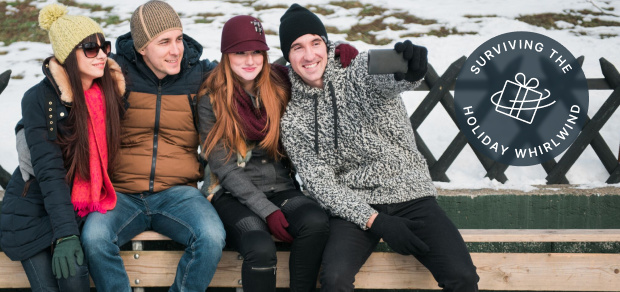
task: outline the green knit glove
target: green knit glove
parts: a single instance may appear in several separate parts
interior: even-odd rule
[[[76,276],[75,258],[76,256],[78,265],[82,265],[84,260],[84,255],[79,238],[75,235],[71,236],[58,239],[52,258],[52,271],[58,280],[63,276],[66,280],[70,276]]]

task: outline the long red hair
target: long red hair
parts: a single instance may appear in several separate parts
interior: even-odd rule
[[[228,54],[224,53],[220,62],[201,86],[200,92],[208,92],[214,113],[216,117],[216,123],[208,135],[203,146],[205,157],[215,148],[218,142],[222,141],[224,146],[228,151],[227,160],[235,151],[245,157],[247,150],[247,145],[240,117],[236,108],[234,89],[241,84],[237,75],[232,71]],[[280,145],[280,121],[290,97],[290,89],[278,74],[271,69],[266,51],[261,51],[264,61],[261,71],[254,81],[254,92],[260,92],[261,106],[264,106],[267,116],[267,123],[263,130],[266,134],[265,138],[260,142],[259,146],[267,150],[268,154],[275,159],[279,159],[283,157]]]

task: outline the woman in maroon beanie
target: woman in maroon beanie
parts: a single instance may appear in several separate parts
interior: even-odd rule
[[[268,63],[267,46],[262,25],[256,18],[249,16],[236,16],[227,21],[222,31],[221,60],[202,85],[199,93],[198,109],[200,137],[204,156],[208,162],[205,174],[205,182],[202,189],[217,211],[223,222],[227,233],[227,244],[243,255],[242,280],[244,292],[276,291],[276,248],[271,235],[284,242],[293,243],[289,262],[291,291],[314,291],[324,248],[329,234],[328,217],[318,203],[301,192],[295,178],[295,173],[280,142],[280,121],[290,97],[290,85],[287,67]],[[338,49],[342,52],[341,63],[348,65],[357,54],[357,49],[343,43]]]

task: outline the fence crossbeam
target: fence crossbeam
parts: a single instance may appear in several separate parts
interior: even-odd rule
[[[610,87],[615,89],[597,112],[592,119],[586,122],[581,132],[572,145],[571,145],[557,164],[550,172],[548,176],[546,177],[548,184],[560,183],[562,177],[568,172],[575,162],[585,149],[594,139],[598,135],[600,130],[620,105],[620,75],[615,67],[604,58],[600,58],[600,63],[602,72]],[[612,169],[612,177],[615,173]],[[605,159],[604,164],[607,159]]]

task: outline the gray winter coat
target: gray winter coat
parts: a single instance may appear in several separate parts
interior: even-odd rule
[[[296,189],[292,176],[292,172],[287,160],[276,160],[268,155],[266,149],[255,147],[245,156],[247,161],[243,161],[240,155],[234,154],[227,160],[227,151],[220,142],[207,158],[208,166],[205,170],[205,181],[203,187],[203,193],[207,196],[214,192],[212,200],[216,200],[223,192],[229,192],[252,211],[264,219],[279,208],[266,198],[268,193]],[[201,145],[204,145],[207,136],[215,124],[216,118],[208,95],[203,95],[197,105],[198,109],[199,126]],[[207,191],[209,185],[214,185],[209,176],[209,171],[215,175],[221,187]]]

